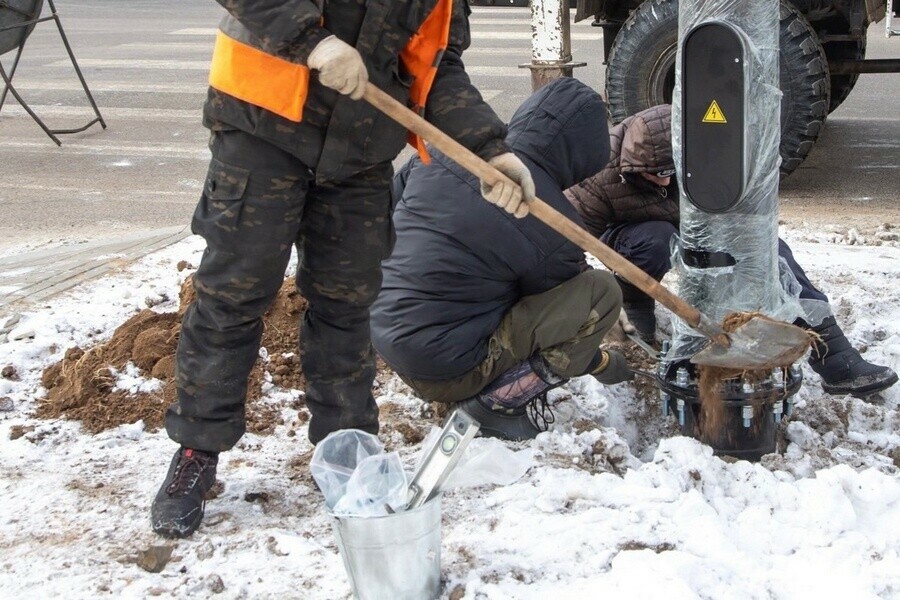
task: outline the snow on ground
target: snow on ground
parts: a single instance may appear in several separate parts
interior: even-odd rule
[[[460,489],[444,495],[442,556],[443,597],[491,599],[526,598],[900,598],[900,386],[871,402],[824,396],[814,374],[804,366],[805,384],[799,394],[795,419],[786,427],[787,451],[754,464],[721,460],[702,444],[683,436],[656,440],[665,423],[647,420],[629,384],[606,388],[584,377],[555,392],[558,419],[552,430],[530,444],[536,465],[520,481],[507,486]],[[294,438],[280,425],[273,435],[248,435],[220,461],[219,477],[226,487],[208,506],[203,528],[189,540],[168,543],[149,532],[148,508],[175,448],[163,431],[149,432],[138,422],[91,436],[70,421],[42,421],[29,416],[42,393],[40,372],[72,346],[103,341],[125,319],[148,305],[174,311],[181,277],[174,264],[183,259],[198,265],[202,242],[194,237],[144,259],[118,276],[109,277],[22,315],[0,347],[0,366],[13,365],[17,375],[0,380],[0,436],[0,598],[97,597],[349,598],[349,588],[320,495],[311,484],[306,466],[311,448],[302,431]],[[800,233],[794,248],[799,261],[830,296],[852,342],[872,361],[900,370],[900,248],[885,246],[841,246]],[[389,401],[411,416],[419,413],[419,402],[395,378],[381,388],[380,404]],[[171,560],[160,573],[150,573],[135,564],[141,551],[160,545],[174,545]],[[411,466],[419,446],[398,448]],[[134,373],[123,373],[123,385],[141,385]],[[285,400],[286,392],[272,393],[272,403]],[[288,424],[297,412],[284,408]]]

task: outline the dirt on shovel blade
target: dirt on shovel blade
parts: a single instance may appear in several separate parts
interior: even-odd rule
[[[804,355],[810,346],[812,334],[798,326],[776,320],[756,312],[730,313],[723,322],[722,328],[730,340],[730,345],[711,343],[691,358],[693,364],[741,370],[764,369],[790,365]]]
[[[726,409],[724,393],[726,381],[739,378],[742,382],[754,384],[771,377],[773,370],[777,368],[786,369],[803,355],[815,339],[815,334],[790,324],[790,327],[802,333],[802,338],[790,329],[791,340],[785,347],[772,353],[767,363],[765,359],[753,361],[753,368],[740,368],[702,363],[696,365],[699,378],[699,392],[701,415],[699,421],[701,440],[707,443],[726,438],[728,433],[723,431],[726,421]],[[752,321],[763,324],[762,330],[766,330],[770,322],[778,327],[772,331],[786,331],[781,325],[788,325],[756,312],[730,313],[723,321],[722,328],[724,332],[731,335]],[[779,392],[773,388],[772,397],[763,399],[754,409],[755,417],[761,408],[777,400]]]

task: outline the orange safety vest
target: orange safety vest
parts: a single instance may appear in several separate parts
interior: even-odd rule
[[[218,30],[209,77],[210,86],[228,95],[265,109],[293,122],[300,122],[308,92],[309,70],[307,66],[282,59],[233,38]],[[453,0],[440,0],[401,52],[400,57],[405,69],[414,78],[408,94],[414,110],[422,114],[442,56],[448,44],[452,14]],[[424,162],[430,162],[423,139],[409,132],[408,141],[418,152]]]

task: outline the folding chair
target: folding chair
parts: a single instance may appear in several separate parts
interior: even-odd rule
[[[78,65],[61,23],[59,16],[52,0],[47,0],[51,12],[50,16],[40,17],[45,0],[0,0],[0,56],[14,49],[18,49],[8,74],[0,61],[0,76],[3,80],[4,86],[0,99],[0,111],[3,107],[8,91],[44,131],[57,145],[62,145],[57,134],[69,134],[82,132],[98,122],[105,130],[106,124],[96,104]],[[83,127],[71,129],[50,129],[39,117],[24,100],[12,84],[12,79],[15,74],[26,41],[37,23],[54,20],[77,75],[96,116]]]

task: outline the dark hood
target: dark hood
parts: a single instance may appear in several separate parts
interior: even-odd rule
[[[671,105],[657,105],[633,115],[622,122],[624,130],[620,151],[619,170],[624,173],[657,172],[661,170],[674,168],[671,133]]]
[[[578,80],[568,77],[564,77],[554,81],[537,91],[520,106],[510,122],[507,142],[517,155],[530,159],[531,164],[542,168],[563,190],[595,174],[605,166],[609,158],[609,142],[606,107],[598,93]]]

